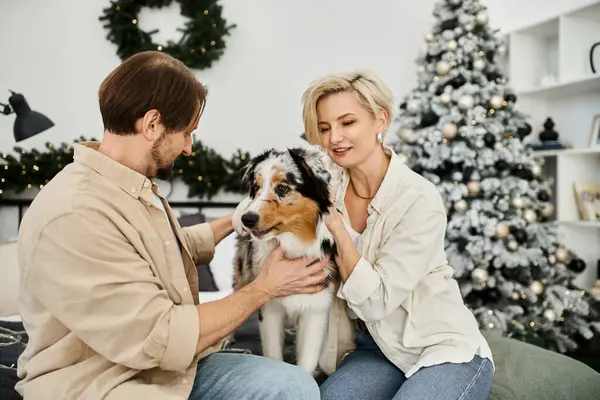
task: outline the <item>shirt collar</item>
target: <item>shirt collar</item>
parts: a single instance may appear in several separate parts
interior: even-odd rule
[[[153,182],[145,176],[134,170],[99,152],[98,149],[101,143],[92,141],[80,142],[74,144],[74,160],[87,166],[106,178],[115,184],[131,196],[138,199],[145,189],[152,190]]]

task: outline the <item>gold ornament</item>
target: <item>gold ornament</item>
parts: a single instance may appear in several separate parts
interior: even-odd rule
[[[490,103],[491,107],[495,109],[499,109],[502,108],[504,101],[504,97],[500,95],[495,95],[491,97]]]
[[[532,209],[528,209],[523,212],[523,217],[527,222],[532,223],[536,221],[537,217],[536,213]]]
[[[557,261],[563,263],[567,261],[569,257],[569,253],[566,249],[561,247],[562,248],[557,249],[556,253],[555,253]]]
[[[406,142],[410,142],[412,140],[413,136],[413,130],[409,128],[403,128],[398,131],[398,137],[402,140]]]
[[[454,204],[454,209],[459,212],[463,212],[467,210],[468,205],[466,201],[462,199],[461,199]]]
[[[541,213],[544,217],[551,217],[554,211],[554,207],[552,203],[547,203],[542,210]]]
[[[543,314],[546,319],[551,322],[554,321],[556,321],[556,313],[551,309],[546,309]]]
[[[529,289],[532,291],[538,296],[542,294],[544,290],[544,286],[541,282],[537,281],[534,281],[530,284]]]
[[[448,122],[443,125],[442,130],[443,135],[446,139],[450,140],[455,138],[457,133],[458,128],[455,124]]]
[[[489,276],[488,272],[484,269],[480,268],[476,268],[472,271],[471,275],[472,281],[477,284],[480,284],[487,281],[489,277]]]
[[[467,188],[470,194],[475,195],[479,194],[481,188],[480,181],[476,180],[472,180],[467,183]]]
[[[436,71],[438,74],[439,75],[443,76],[447,75],[450,70],[451,67],[449,62],[443,60],[438,62],[436,67]]]
[[[496,231],[496,238],[500,239],[504,239],[505,238],[509,235],[510,231],[509,226],[503,222],[499,222],[496,226],[495,233]]]

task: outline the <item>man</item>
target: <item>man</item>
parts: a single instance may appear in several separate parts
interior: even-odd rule
[[[199,305],[196,264],[211,260],[216,245],[233,231],[231,215],[206,223],[183,229],[177,223],[166,201],[158,190],[153,178],[168,176],[177,157],[191,152],[192,132],[196,129],[206,101],[206,89],[182,63],[161,52],[142,52],[126,60],[106,77],[99,90],[99,106],[105,130],[102,143],[89,142],[75,145],[74,161],[53,179],[37,196],[23,219],[19,234],[19,261],[21,273],[20,311],[30,340],[18,363],[19,382],[15,388],[26,400],[51,399],[109,400],[124,399],[319,399],[319,390],[312,377],[295,366],[257,356],[217,353],[220,342],[270,299],[296,293],[313,293],[324,288],[314,285],[324,279],[325,261],[306,267],[312,260],[285,260],[280,249],[273,252],[256,282],[222,300]]]

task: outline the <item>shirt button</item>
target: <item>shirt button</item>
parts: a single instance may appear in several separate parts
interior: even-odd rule
[[[132,193],[135,193],[136,192],[136,188],[134,187],[132,187],[131,190]]]
[[[182,378],[181,380],[182,384],[187,384],[188,382],[189,381],[185,378]]]
[[[183,291],[187,293],[189,291],[188,287],[184,287],[183,290]]]
[[[169,246],[170,245],[170,241],[166,240],[168,241],[165,241],[165,246]]]
[[[147,181],[144,182],[144,187],[147,188],[149,187],[149,182]]]

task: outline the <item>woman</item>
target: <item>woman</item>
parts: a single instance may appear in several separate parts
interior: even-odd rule
[[[303,96],[303,118],[308,142],[323,146],[342,173],[343,180],[334,197],[335,211],[330,212],[327,223],[338,247],[337,262],[342,281],[337,293],[338,301],[331,312],[329,332],[325,352],[320,361],[321,368],[331,375],[321,386],[322,399],[488,399],[494,368],[490,349],[479,330],[474,316],[464,304],[452,268],[448,265],[444,250],[444,240],[447,218],[442,198],[435,186],[403,164],[393,150],[382,144],[393,112],[391,91],[370,72],[357,72],[326,77],[313,83]]]

